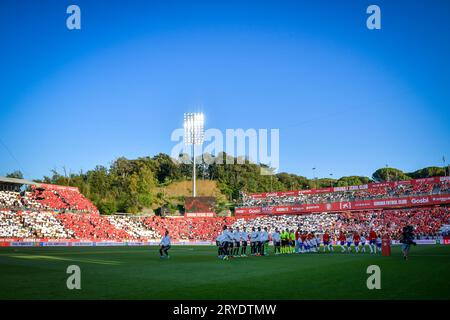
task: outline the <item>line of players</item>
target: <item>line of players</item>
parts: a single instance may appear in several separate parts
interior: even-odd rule
[[[247,247],[250,242],[250,254],[254,256],[264,256],[269,254],[268,249],[270,239],[273,243],[275,255],[284,254],[315,252],[320,252],[321,245],[323,245],[323,252],[329,251],[330,252],[334,251],[332,240],[328,230],[325,231],[321,237],[311,232],[301,231],[298,227],[297,231],[287,229],[281,232],[277,227],[270,235],[267,228],[253,228],[249,234],[245,228],[241,232],[238,227],[234,230],[224,225],[222,233],[217,236],[216,241],[218,248],[218,257],[222,259],[227,259],[231,257],[247,257]],[[371,229],[368,234],[368,238],[363,234],[357,232],[345,233],[341,231],[337,239],[336,244],[340,246],[342,253],[355,251],[356,252],[365,252],[368,245],[371,255],[381,251],[381,238],[375,231]]]

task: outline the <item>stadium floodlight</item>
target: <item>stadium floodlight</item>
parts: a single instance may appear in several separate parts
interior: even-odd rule
[[[194,198],[196,195],[196,170],[195,147],[197,145],[202,145],[204,138],[204,113],[184,113],[184,143],[187,145],[192,145],[193,166],[192,187],[192,194]]]

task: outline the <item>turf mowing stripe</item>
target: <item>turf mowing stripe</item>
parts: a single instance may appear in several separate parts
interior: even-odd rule
[[[51,256],[45,255],[23,255],[17,254],[15,255],[7,255],[8,257],[21,259],[40,260],[46,260],[67,261],[71,261],[87,263],[99,264],[110,265],[118,265],[122,263],[118,261],[99,260],[87,259],[74,259],[58,257]]]

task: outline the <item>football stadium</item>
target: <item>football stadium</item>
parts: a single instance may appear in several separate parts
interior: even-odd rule
[[[276,314],[269,309],[282,300],[291,303],[302,300],[366,302],[450,300],[450,87],[448,61],[450,54],[449,1],[380,1],[374,4],[363,1],[77,1],[4,1],[0,3],[1,56],[0,66],[0,300],[27,302],[34,300],[129,300],[147,302],[171,316],[183,314],[183,306],[163,305],[164,301],[184,302],[185,315],[207,317],[207,310],[185,307],[215,301],[221,315]]]
[[[100,214],[96,206],[75,187],[39,183],[30,185],[23,192],[17,189],[29,181],[2,177],[0,196],[1,282],[7,290],[1,292],[2,299],[204,299],[335,299],[447,299],[449,295],[449,230],[450,176],[439,177],[385,182],[345,187],[335,187],[242,195],[242,200],[231,215],[217,217],[210,196],[206,198],[202,212],[185,212],[181,215]],[[416,245],[405,267],[400,248],[402,228],[410,224],[414,228]],[[65,267],[76,264],[83,272],[83,287],[77,292],[67,290]],[[366,267],[375,264],[383,270],[382,290],[369,291],[366,286]],[[170,236],[170,255],[158,254],[166,229]],[[393,252],[382,252],[384,237],[390,238]],[[198,206],[187,203],[185,207],[198,210]],[[412,280],[410,274],[422,274]],[[201,202],[205,197],[196,197]]]

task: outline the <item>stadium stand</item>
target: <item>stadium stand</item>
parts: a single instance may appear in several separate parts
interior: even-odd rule
[[[444,180],[446,181],[441,181],[439,187],[441,193],[446,193],[450,192],[450,180]]]
[[[35,186],[31,186],[31,192],[1,191],[0,189],[0,208],[10,208],[36,210],[63,211],[71,211],[81,213],[98,213],[97,209],[93,203],[82,195],[76,188],[68,188],[46,185],[49,187],[43,188],[38,188]]]
[[[336,235],[341,231],[355,231],[367,233],[371,227],[378,232],[389,233],[392,238],[396,239],[401,228],[406,225],[413,225],[416,231],[417,236],[422,238],[435,237],[445,225],[449,223],[450,211],[448,207],[423,207],[416,208],[389,210],[361,211],[299,215],[291,215],[261,216],[249,218],[220,217],[212,218],[174,218],[126,216],[104,216],[93,214],[57,214],[46,212],[33,211],[15,212],[6,210],[0,211],[0,238],[38,238],[61,239],[106,240],[159,240],[166,229],[170,230],[173,238],[182,241],[213,241],[224,225],[243,228],[262,227],[268,227],[269,231],[275,228],[292,230],[298,228],[319,234],[327,230]]]
[[[174,218],[154,216],[119,215],[101,216],[94,205],[80,193],[77,188],[42,184],[32,186],[26,191],[21,192],[17,189],[0,190],[0,238],[25,239],[76,239],[94,241],[158,241],[166,229],[170,230],[172,238],[181,241],[214,241],[224,224],[242,228],[265,227],[272,231],[275,227],[282,229],[299,229],[320,234],[327,229],[336,236],[340,231],[357,231],[366,234],[371,227],[378,232],[389,233],[395,240],[404,225],[413,225],[417,236],[421,238],[434,237],[449,225],[449,209],[446,204],[450,198],[450,179],[435,178],[404,182],[386,183],[352,187],[329,188],[324,190],[308,190],[295,193],[273,193],[261,194],[256,197],[244,195],[244,206],[266,205],[271,206],[282,204],[335,202],[356,199],[388,199],[395,197],[430,195],[444,195],[445,201],[438,205],[423,203],[414,207],[397,206],[393,208],[382,208],[374,210],[337,210],[320,213],[286,214],[287,213],[249,215],[240,218],[232,217]]]
[[[202,218],[171,218],[149,217],[144,220],[146,226],[157,234],[162,234],[166,229],[170,231],[173,238],[181,240],[208,241],[214,241],[218,233],[222,231],[223,225],[231,225],[236,219],[232,217]]]
[[[61,210],[67,208],[68,208],[68,204],[62,199],[52,190],[47,190],[38,191],[34,188],[32,188],[33,191],[30,195],[31,199],[40,203],[43,207],[44,208],[50,210]]]
[[[2,210],[0,213],[0,238],[26,238],[32,236],[31,229],[24,226],[23,221],[22,215],[19,213],[6,210]]]
[[[445,194],[450,191],[450,180],[438,181],[435,179],[431,179],[432,181],[418,179],[418,180],[403,181],[397,182],[377,184],[376,183],[363,186],[344,187],[341,191],[341,187],[309,190],[302,190],[286,192],[248,195],[242,193],[242,207],[274,206],[300,204],[313,204],[352,201],[367,200],[387,198],[397,198],[401,197]],[[314,192],[308,193],[310,191]]]
[[[144,218],[140,217],[127,216],[121,215],[113,215],[107,217],[110,223],[116,227],[117,229],[121,229],[125,231],[134,239],[160,239],[161,234],[156,231],[152,229],[147,227],[144,222]]]
[[[64,227],[64,226],[59,219],[55,217],[55,214],[46,212],[22,212],[21,214],[23,221],[23,226],[31,231],[33,237],[40,238],[61,239],[65,239],[74,238],[74,231],[70,229]]]
[[[342,212],[342,213],[295,215],[265,216],[247,219],[243,218],[237,220],[232,227],[248,228],[257,227],[268,227],[269,230],[274,230],[274,228],[294,230],[299,229],[321,234],[328,229],[331,234],[338,235],[340,231],[367,233],[371,228],[377,232],[389,234],[393,239],[397,239],[403,227],[407,225],[412,225],[415,229],[416,235],[420,238],[434,237],[437,236],[442,226],[449,222],[450,214],[449,208],[445,207],[423,207],[419,208],[400,209],[392,210],[362,211]]]
[[[241,229],[245,228],[248,229],[260,227],[263,228],[267,227],[269,231],[273,231],[276,228],[283,230],[287,229],[292,230],[299,228],[302,230],[307,230],[315,233],[333,229],[336,223],[339,218],[339,214],[328,214],[324,213],[322,214],[300,215],[290,215],[268,216],[260,216],[248,219],[244,218],[237,219],[235,223],[231,226],[234,228],[238,227]]]
[[[0,191],[0,208],[6,208],[6,209],[10,208],[23,209],[33,209],[40,210],[46,208],[42,204],[35,199],[30,192],[21,193],[13,191]]]
[[[59,214],[57,217],[62,223],[66,229],[73,230],[76,237],[80,239],[99,240],[127,240],[134,238],[124,230],[116,228],[113,224],[110,223],[108,219],[104,216],[93,214],[76,214],[68,213],[66,214]]]
[[[98,211],[94,204],[80,193],[77,188],[46,185],[41,185],[41,187],[31,186],[32,192],[30,197],[41,203],[47,209],[76,211],[87,213],[96,213]]]
[[[8,191],[0,191],[0,207],[5,208],[19,207],[23,206],[20,195],[18,192]]]

